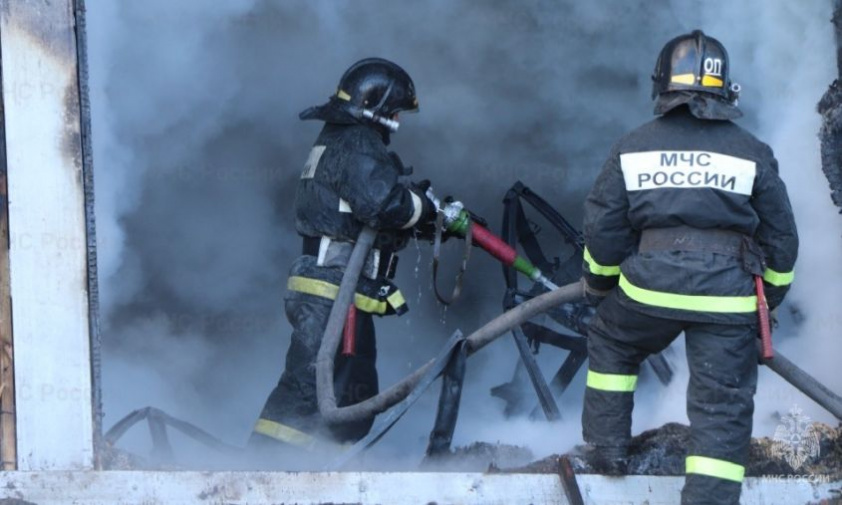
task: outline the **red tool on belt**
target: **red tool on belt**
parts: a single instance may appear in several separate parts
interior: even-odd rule
[[[759,329],[761,341],[762,357],[765,360],[773,359],[774,355],[771,338],[770,313],[764,289],[762,275],[754,275],[757,298],[759,325]]]
[[[352,303],[349,307],[343,331],[342,346],[342,356],[355,356],[355,341],[356,319],[356,306]]]

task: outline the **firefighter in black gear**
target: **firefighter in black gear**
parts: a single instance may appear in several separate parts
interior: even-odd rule
[[[420,227],[428,231],[434,222],[436,210],[425,194],[428,183],[410,183],[407,177],[411,172],[395,153],[387,150],[390,134],[398,129],[398,113],[418,110],[414,85],[409,75],[395,63],[380,58],[368,58],[355,63],[344,74],[335,93],[326,104],[305,110],[300,116],[304,120],[314,119],[326,122],[309,154],[299,181],[294,205],[297,232],[303,237],[303,252],[290,267],[285,304],[286,315],[293,329],[284,372],[265,404],[250,440],[250,446],[310,449],[317,440],[329,440],[341,443],[357,441],[368,433],[373,420],[329,427],[320,417],[317,404],[315,363],[330,311],[356,238],[364,225],[377,229],[378,236],[361,273],[355,296],[356,323],[353,355],[337,354],[334,374],[337,403],[340,407],[364,401],[378,393],[375,334],[372,315],[403,314],[407,309],[401,292],[391,283],[398,252]]]
[[[656,119],[625,135],[614,146],[586,201],[584,221],[585,252],[584,277],[589,299],[601,302],[589,331],[589,365],[583,417],[583,436],[592,448],[592,461],[603,473],[623,474],[631,431],[633,399],[640,364],[648,355],[663,351],[681,332],[685,333],[690,375],[686,405],[692,433],[686,461],[686,480],[682,495],[682,504],[738,504],[750,440],[758,361],[757,297],[753,276],[761,276],[770,307],[779,306],[792,280],[798,245],[796,227],[786,190],[771,148],[731,121],[742,115],[736,104],[739,87],[730,81],[728,55],[721,43],[697,30],[669,41],[660,53],[653,76]]]

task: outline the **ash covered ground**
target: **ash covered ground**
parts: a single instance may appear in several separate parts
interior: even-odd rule
[[[782,477],[797,476],[842,482],[842,423],[835,427],[822,423],[812,423],[789,439],[764,437],[752,439],[746,477]],[[522,446],[496,442],[475,442],[468,445],[454,448],[450,453],[421,459],[417,470],[426,471],[529,473],[558,473],[560,454],[555,454],[536,460],[531,450]],[[669,423],[659,428],[645,431],[633,438],[630,450],[629,475],[684,476],[685,459],[690,442],[690,428],[680,423]],[[115,447],[106,447],[103,459],[104,468],[115,470],[175,470],[184,469],[176,462],[163,463],[153,457],[146,458]],[[576,473],[596,473],[588,465],[583,456],[585,446],[578,446],[567,454]]]
[[[821,423],[813,423],[805,433],[815,437],[817,450],[807,451],[801,456],[803,463],[797,458],[798,441],[802,443],[802,448],[806,445],[807,435],[803,434],[794,442],[766,437],[752,439],[749,462],[746,469],[746,476],[823,476],[833,481],[842,480],[842,424],[834,427]],[[438,457],[434,461],[426,460],[422,468],[457,471],[493,471],[527,473],[557,473],[561,455],[551,455],[536,461],[526,463],[532,456],[529,450],[522,447],[498,443],[494,444],[478,442],[468,446],[456,448],[450,455]],[[685,459],[690,442],[690,431],[688,426],[677,423],[669,423],[659,428],[645,431],[631,440],[629,474],[636,475],[678,476],[684,474]],[[576,473],[594,473],[578,452],[583,447],[578,447],[568,455]]]

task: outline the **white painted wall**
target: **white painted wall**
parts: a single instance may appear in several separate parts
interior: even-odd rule
[[[71,0],[38,1],[2,0],[0,4],[0,39],[8,176],[11,286],[17,411],[18,463],[19,470],[64,470],[92,468],[93,456],[92,439],[91,380],[86,273],[85,230],[75,38]]]

